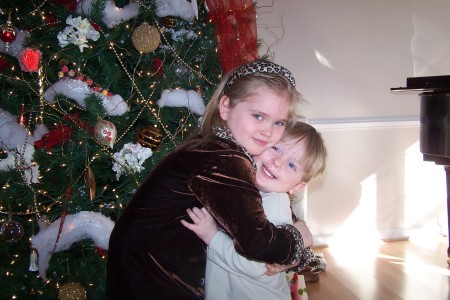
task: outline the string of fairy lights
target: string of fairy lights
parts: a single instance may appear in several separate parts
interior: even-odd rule
[[[134,74],[130,73],[125,64],[121,59],[122,53],[117,52],[123,48],[111,42],[109,50],[113,52],[119,63],[136,90],[139,96],[135,101],[137,105],[143,105],[139,112],[117,139],[119,141],[133,128],[145,109],[149,109],[159,126],[164,132],[164,139],[168,139],[175,144],[175,135],[169,131],[159,116],[159,110],[155,108],[154,102],[152,98],[155,90],[153,84],[150,87],[151,91],[150,96],[146,99],[134,81]],[[34,184],[26,180],[23,168],[25,162],[23,157],[25,153],[20,153],[16,151],[16,169],[20,171],[23,179],[32,192],[33,196],[34,207],[25,209],[24,211],[12,211],[0,204],[0,213],[7,216],[16,215],[35,215],[38,219],[49,222],[41,215],[48,212],[56,205],[61,205],[65,197],[65,191],[62,191],[60,195],[51,200],[49,204],[45,205],[38,202],[39,197],[49,197],[48,192],[41,188],[37,188]],[[0,74],[10,80],[15,80],[20,81],[28,85],[30,89],[40,100],[40,109],[35,121],[42,123],[45,117],[52,114],[45,111],[48,107],[58,116],[68,115],[68,112],[63,110],[58,104],[60,99],[50,104],[46,102],[44,98],[45,82],[45,75],[44,68],[41,66],[38,73],[38,92],[24,79],[17,76],[13,78],[3,74]],[[209,84],[213,86],[213,81],[205,77],[201,72],[199,66],[193,67],[189,65],[169,42],[165,36],[162,28],[158,24],[154,24],[158,29],[165,44],[172,53],[178,62]],[[59,21],[45,23],[45,12],[41,9],[47,1],[46,0],[29,13],[32,15],[38,14],[42,19],[43,24],[27,31],[31,33],[45,29],[50,26],[61,22]],[[87,159],[86,167],[82,171],[73,182],[81,181],[87,170],[99,155],[98,153]],[[122,163],[116,160],[111,150],[94,139],[99,146],[100,151],[105,153],[118,163]],[[28,119],[26,130],[28,139],[30,132],[31,123]],[[59,58],[64,51],[63,49],[53,55],[53,59]],[[72,109],[84,110],[83,108],[70,102]],[[151,9],[141,1],[136,1],[145,8]],[[77,126],[79,130],[86,130],[79,126],[78,122],[72,122]],[[19,20],[19,14],[17,9],[15,9],[16,20]],[[181,127],[186,126],[183,119],[180,121]],[[47,168],[44,173],[50,173],[51,169]],[[188,129],[181,129],[174,132],[182,132]],[[134,177],[134,182],[138,185],[138,180]],[[6,189],[10,186],[6,184],[2,189]],[[120,195],[116,195],[115,198],[120,198]],[[154,74],[149,74],[150,79]],[[109,187],[105,186],[104,191]]]
[[[51,223],[45,216],[62,212],[66,213],[65,208],[69,201],[76,202],[76,197],[69,199],[68,194],[72,186],[85,186],[88,190],[77,196],[86,197],[85,205],[89,205],[90,188],[88,180],[93,178],[92,169],[101,157],[108,159],[126,169],[122,161],[116,159],[113,147],[107,146],[99,141],[73,116],[78,112],[86,113],[88,109],[81,106],[67,97],[57,97],[50,103],[44,98],[45,90],[53,83],[47,78],[56,78],[52,67],[56,61],[59,65],[66,52],[78,46],[68,46],[47,55],[49,61],[40,63],[38,72],[27,79],[20,70],[11,65],[11,75],[0,73],[0,77],[15,84],[25,86],[36,105],[28,108],[17,117],[24,118],[25,138],[23,146],[14,151],[14,170],[18,173],[12,180],[19,178],[31,203],[27,205],[21,197],[0,200],[0,225],[7,223],[22,225],[12,219],[24,220],[34,235],[36,220]],[[167,117],[162,108],[156,105],[155,97],[158,90],[159,70],[143,71],[143,59],[146,53],[140,53],[137,63],[130,67],[128,60],[131,51],[118,42],[108,42],[104,47],[108,51],[129,80],[132,90],[128,99],[124,99],[128,106],[133,108],[133,113],[126,117],[125,128],[121,128],[115,141],[118,145],[138,126],[138,122],[148,113],[151,128],[156,128],[162,132],[160,143],[171,147],[196,125],[191,121],[197,119],[189,110],[169,126],[163,117]],[[69,160],[76,155],[83,160],[82,165],[76,167],[65,183],[57,192],[38,182],[30,181],[27,174],[31,167],[25,157],[26,145],[32,137],[32,126],[45,123],[55,127],[68,123],[80,134],[88,138],[82,139],[72,147],[64,148],[65,153],[47,150],[46,154],[50,157],[58,155],[61,160],[53,159],[50,164],[42,164],[38,180],[44,182],[54,174],[55,168],[66,171],[69,166]],[[168,25],[164,22],[159,24],[157,20],[152,20],[151,24],[156,28],[164,48],[161,69],[170,61],[169,56],[173,57],[170,67],[179,68],[183,72],[187,71],[192,78],[212,87],[220,80],[220,74],[215,78],[209,78],[202,73],[203,68],[208,69],[202,63],[187,61],[185,51],[192,51],[194,42],[184,39],[182,45],[170,43]],[[56,287],[59,292],[59,299],[86,299],[86,291],[84,286],[70,280],[69,264],[67,262],[67,274],[62,274],[55,280],[47,280],[31,292],[40,295],[46,286]],[[108,216],[112,210],[121,209],[128,192],[123,191],[108,182],[96,188],[98,194],[108,194],[108,199],[97,197],[95,205]],[[30,34],[39,34],[62,21],[50,18],[44,7],[52,1],[43,0],[40,4],[30,2],[33,8],[26,16],[40,18],[39,24],[25,30]],[[37,266],[31,266],[36,259],[36,250],[32,246],[29,238],[29,253],[24,253],[13,247],[9,267],[5,267],[3,275],[8,277],[23,276],[12,267],[20,260],[26,260],[30,254],[30,271],[36,271]],[[68,67],[80,74],[90,68],[82,62],[67,62]],[[13,23],[20,24],[20,10],[15,8],[7,12],[13,15]],[[10,99],[16,101],[20,97],[19,92],[10,90],[5,96],[6,102]],[[131,185],[138,186],[140,182],[133,172],[128,174]],[[154,9],[147,4],[148,0],[134,0],[144,9]],[[174,84],[168,83],[171,89],[184,89],[174,79]],[[7,190],[14,187],[12,182],[7,182],[0,188]],[[125,23],[125,28],[131,32],[136,29]],[[85,287],[93,288],[94,283],[88,282]],[[150,82],[144,88],[139,85],[146,81]],[[195,33],[201,38],[201,31]],[[88,143],[95,142],[95,148]],[[197,83],[198,92],[202,88]],[[199,6],[204,1],[198,0]],[[106,259],[103,254],[100,259]],[[16,299],[13,294],[10,299]]]

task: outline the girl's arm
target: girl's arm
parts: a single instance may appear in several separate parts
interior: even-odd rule
[[[192,176],[189,184],[189,188],[225,231],[233,240],[235,248],[241,255],[255,260],[286,265],[298,262],[299,254],[304,247],[302,236],[296,228],[290,225],[276,227],[268,221],[264,213],[259,192],[254,184],[254,171],[250,160],[240,151],[227,150],[220,153],[209,162],[204,162],[203,167]]]

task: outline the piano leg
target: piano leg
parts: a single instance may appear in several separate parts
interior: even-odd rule
[[[446,172],[446,177],[447,195],[447,208],[448,226],[449,232],[448,236],[449,240],[449,246],[447,250],[448,257],[447,262],[449,266],[450,264],[450,221],[450,166],[448,165],[447,165],[444,167]]]

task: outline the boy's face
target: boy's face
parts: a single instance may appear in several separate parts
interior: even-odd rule
[[[301,142],[289,140],[282,140],[271,148],[267,149],[262,154],[253,157],[257,166],[256,179],[256,185],[259,190],[266,192],[287,192],[292,194],[300,190],[305,187],[306,183],[302,181],[304,174],[303,165],[300,163],[304,154],[304,146]]]

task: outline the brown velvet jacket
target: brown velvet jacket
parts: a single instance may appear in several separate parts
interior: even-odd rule
[[[303,242],[299,233],[292,227],[276,227],[267,220],[263,211],[260,194],[254,184],[254,170],[251,160],[238,145],[228,139],[214,138],[211,142],[200,147],[190,147],[194,141],[190,141],[167,156],[150,175],[138,190],[117,221],[110,238],[107,273],[107,299],[202,299],[204,295],[204,277],[206,260],[205,245],[196,235],[181,224],[180,219],[191,220],[186,212],[187,208],[204,206],[215,218],[220,226],[234,239],[236,250],[242,255],[252,259],[272,263],[289,264],[298,258],[298,252]]]

